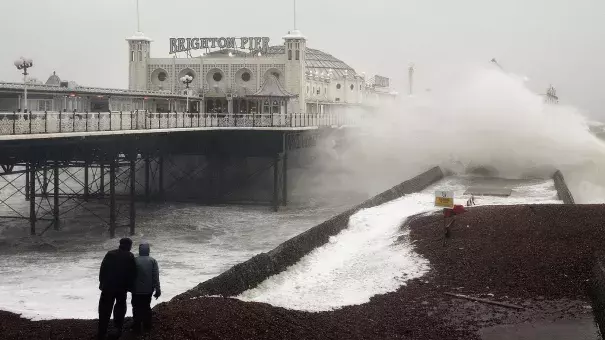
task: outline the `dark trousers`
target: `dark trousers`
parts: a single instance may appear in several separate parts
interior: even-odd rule
[[[152,294],[132,294],[132,298],[133,322],[133,328],[136,330],[140,330],[141,324],[143,325],[145,329],[151,329],[152,314],[150,304],[151,304]]]
[[[126,298],[127,300],[127,292],[116,292],[102,291],[101,294],[98,307],[99,317],[98,335],[100,339],[106,335],[110,318],[113,310],[113,317],[114,325],[120,332],[122,329],[127,308]]]

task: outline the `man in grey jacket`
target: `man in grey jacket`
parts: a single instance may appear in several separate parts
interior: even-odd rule
[[[160,298],[161,293],[159,277],[159,268],[157,262],[154,258],[149,256],[150,252],[150,246],[146,243],[139,244],[139,255],[136,259],[137,274],[132,293],[133,323],[133,331],[140,331],[141,323],[147,331],[151,328],[151,309],[150,305],[152,296],[155,290],[154,298]]]

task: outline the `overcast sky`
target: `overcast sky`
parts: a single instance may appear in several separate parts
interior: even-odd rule
[[[549,83],[555,84],[563,103],[575,105],[594,117],[605,119],[605,101],[601,79],[605,74],[605,0],[298,0],[298,27],[308,39],[308,46],[329,52],[354,67],[356,71],[389,76],[403,92],[407,81],[407,68],[410,61],[415,63],[418,88],[437,88],[444,74],[470,63],[485,63],[495,57],[506,70],[530,77],[530,87],[542,93]],[[62,79],[73,80],[82,85],[109,87],[127,87],[127,45],[124,39],[136,32],[136,0],[0,0],[2,31],[0,35],[0,81],[20,81],[20,75],[11,63],[21,55],[33,58],[36,63],[31,75],[45,82],[54,69]],[[152,57],[168,56],[168,37],[269,36],[274,44],[282,44],[281,38],[293,25],[292,0],[238,0],[216,1],[192,0],[140,0],[142,32],[153,39]]]

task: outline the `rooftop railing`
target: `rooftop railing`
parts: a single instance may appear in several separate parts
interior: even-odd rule
[[[29,90],[37,90],[68,93],[72,92],[83,93],[94,93],[128,95],[136,95],[143,96],[147,95],[152,96],[157,96],[186,98],[186,96],[181,94],[175,94],[168,91],[138,90],[134,90],[110,88],[91,87],[79,86],[73,88],[63,87],[55,85],[51,85],[32,83],[28,83],[27,86]],[[0,82],[0,89],[10,89],[23,90],[24,86],[23,83],[4,82]]]
[[[164,130],[171,130],[187,128],[213,128],[217,127],[232,128],[292,128],[315,127],[336,127],[348,125],[353,125],[359,121],[359,117],[343,114],[313,114],[302,113],[280,114],[232,114],[180,113],[152,113],[144,111],[122,112],[90,112],[86,113],[74,112],[33,112],[29,113],[7,112],[0,112],[0,135],[18,135],[81,132],[143,130],[159,129]]]

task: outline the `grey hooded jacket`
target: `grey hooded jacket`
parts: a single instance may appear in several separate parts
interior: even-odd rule
[[[155,291],[160,293],[159,268],[157,262],[155,259],[149,256],[150,252],[150,247],[148,243],[139,244],[139,255],[136,259],[137,275],[134,285],[133,294],[151,294]]]

